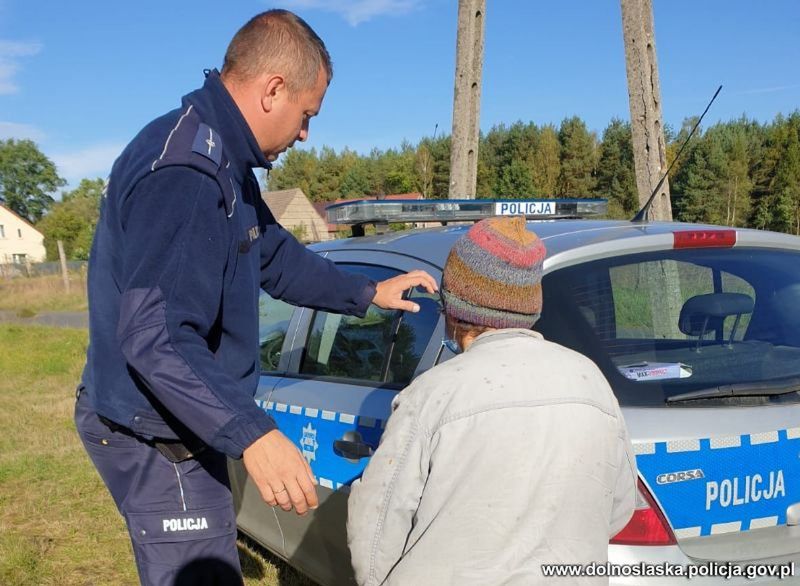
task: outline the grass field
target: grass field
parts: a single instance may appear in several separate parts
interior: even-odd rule
[[[87,338],[86,330],[0,325],[0,483],[0,584],[14,586],[65,585],[134,585],[138,582],[125,526],[105,488],[82,448],[73,425],[74,390],[84,360]],[[247,585],[302,586],[310,583],[286,565],[241,541],[239,549]]]
[[[86,292],[85,274],[74,272],[70,274],[70,293],[66,292],[62,278],[58,275],[32,277],[0,278],[0,310],[16,311],[21,317],[28,317],[45,311],[85,311],[88,307]]]

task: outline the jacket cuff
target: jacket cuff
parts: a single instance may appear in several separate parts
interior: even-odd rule
[[[265,434],[278,428],[273,419],[258,407],[258,412],[255,417],[237,416],[233,418],[217,432],[214,443],[215,447],[231,458],[240,459],[244,450]]]
[[[370,305],[375,297],[377,289],[376,290],[377,284],[374,280],[368,280],[367,284],[362,290],[360,294],[356,299],[356,311],[353,313],[358,317],[364,317],[366,314]]]

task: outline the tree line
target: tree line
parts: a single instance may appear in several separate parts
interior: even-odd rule
[[[759,228],[800,234],[800,111],[763,123],[743,117],[699,130],[672,171],[670,179],[674,220]],[[520,122],[509,125],[498,125],[480,137],[476,196],[484,198],[540,197],[609,198],[609,217],[632,218],[640,206],[636,189],[630,124],[615,118],[598,137],[579,117],[570,117],[557,126]],[[450,157],[450,137],[424,138],[415,145],[408,142],[386,150],[375,149],[363,156],[349,149],[337,152],[330,148],[289,151],[269,176],[267,184],[270,191],[300,186],[313,202],[370,195],[418,192],[429,198],[447,198]],[[689,118],[677,132],[667,128],[667,153],[670,164],[697,119]]]
[[[800,110],[763,124],[744,117],[699,130],[672,171],[670,179],[674,220],[766,229],[800,235]],[[579,117],[570,117],[555,125],[518,122],[494,127],[480,137],[477,185],[477,197],[490,198],[600,197],[609,199],[609,217],[632,218],[638,208],[630,124],[615,118],[598,137]],[[265,181],[269,190],[300,187],[313,202],[373,195],[419,192],[427,198],[446,199],[449,190],[450,136],[425,137],[415,145],[405,141],[399,147],[359,154],[349,149],[289,150]],[[87,259],[105,183],[103,179],[86,179],[56,202],[52,195],[65,184],[53,164],[31,140],[0,140],[0,202],[37,227],[44,235],[49,260],[57,259],[56,240],[62,240],[70,259]],[[696,120],[689,118],[677,132],[667,129],[667,152],[670,163]]]

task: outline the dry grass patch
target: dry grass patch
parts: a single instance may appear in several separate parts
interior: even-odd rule
[[[32,277],[0,278],[0,310],[16,311],[21,317],[28,317],[46,311],[85,311],[88,307],[85,274],[74,272],[70,274],[70,292],[67,293],[61,276],[55,275]]]
[[[48,328],[35,326],[0,325],[0,491],[0,583],[18,586],[138,585],[132,553],[124,523],[103,484],[84,451],[73,425],[74,390],[84,361],[87,338],[86,330]],[[278,560],[242,540],[239,549],[247,585],[302,586],[312,583]]]

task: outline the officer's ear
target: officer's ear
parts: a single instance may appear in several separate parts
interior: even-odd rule
[[[264,80],[261,87],[262,92],[261,97],[261,104],[264,111],[269,112],[273,110],[275,100],[283,99],[286,92],[286,88],[285,81],[282,75],[278,74],[269,74]]]

